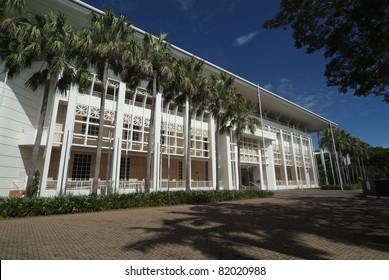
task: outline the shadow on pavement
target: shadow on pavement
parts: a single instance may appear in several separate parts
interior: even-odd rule
[[[206,205],[194,205],[187,211],[178,213],[184,218],[176,219],[165,219],[161,228],[129,227],[129,231],[141,228],[145,233],[145,238],[126,245],[123,250],[133,250],[148,251],[159,245],[178,245],[191,246],[194,250],[198,250],[210,259],[334,259],[334,252],[343,246],[355,246],[389,253],[389,200],[368,199],[363,197],[354,196],[352,197],[320,197],[278,198],[276,203],[272,203],[272,199],[264,201],[259,200],[234,203],[221,203]],[[360,259],[358,255],[349,255],[347,259]]]

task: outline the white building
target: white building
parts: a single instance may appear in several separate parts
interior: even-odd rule
[[[253,188],[272,190],[317,187],[318,183],[316,164],[314,159],[311,133],[326,129],[329,123],[326,119],[299,106],[230,72],[235,78],[236,86],[243,95],[256,104],[259,90],[263,120],[262,125],[254,134],[244,133],[241,151],[242,179],[244,185]],[[68,194],[89,194],[92,182],[98,126],[101,82],[94,77],[91,88],[85,89],[74,85],[66,95],[54,94],[50,96],[39,160],[37,167],[41,174],[40,195],[45,196]],[[104,140],[100,178],[101,192],[107,186],[120,193],[142,191],[146,174],[146,151],[150,118],[151,97],[141,85],[134,91],[130,91],[119,78],[111,75],[104,116]],[[31,73],[26,72],[10,81],[4,73],[0,77],[0,196],[8,196],[11,189],[25,188],[28,161],[34,143],[42,96],[41,91],[33,92],[25,88],[24,83]],[[187,108],[170,103],[166,105],[160,92],[157,97],[156,131],[161,131],[161,136],[157,132],[154,141],[152,189],[155,191],[185,189],[185,120],[189,117]],[[192,171],[192,189],[214,189],[216,184],[215,143],[215,121],[209,113],[203,112],[192,117]],[[237,148],[233,135],[221,135],[219,144],[221,187],[225,189],[238,189]],[[28,0],[27,5],[35,9],[58,10],[66,14],[70,22],[79,26],[88,24],[88,15],[94,8],[76,0]],[[206,61],[205,66],[207,73],[228,72]],[[192,55],[174,46],[173,52],[180,56]]]

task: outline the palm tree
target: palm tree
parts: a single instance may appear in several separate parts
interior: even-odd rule
[[[51,12],[46,13],[30,12],[21,17],[9,18],[2,18],[0,25],[0,32],[8,36],[7,44],[6,48],[3,47],[0,52],[1,63],[3,62],[9,78],[12,78],[24,70],[32,67],[34,63],[41,63],[40,69],[31,76],[26,82],[26,86],[35,91],[41,86],[44,86],[43,97],[37,129],[37,132],[28,169],[28,178],[26,186],[26,197],[32,197],[32,184],[41,143],[49,93],[53,92],[49,86],[56,80],[56,87],[59,91],[64,92],[68,89],[74,75],[73,71],[68,62],[70,59],[70,51],[74,42],[74,33],[71,27],[66,24],[64,15]]]
[[[238,165],[239,175],[239,190],[242,186],[241,165],[240,153],[241,141],[241,136],[247,129],[253,134],[256,128],[260,125],[260,121],[252,116],[255,110],[253,108],[250,101],[245,98],[242,94],[237,93],[232,96],[232,100],[227,106],[225,114],[222,115],[221,125],[220,129],[221,133],[228,133],[234,130],[236,138],[237,144]]]
[[[186,102],[189,109],[186,140],[185,148],[186,162],[186,172],[185,179],[186,191],[191,191],[191,144],[192,116],[196,114],[200,107],[204,106],[206,102],[208,93],[208,81],[203,74],[203,69],[204,61],[201,61],[193,57],[189,58],[184,58],[177,61],[175,68],[175,78],[165,88],[165,99],[168,101],[172,99],[178,104],[185,104]]]
[[[337,162],[336,151],[336,147],[337,145],[333,142],[337,140],[336,136],[335,138],[336,132],[338,130],[329,128],[327,130],[323,131],[323,134],[319,141],[320,148],[328,150],[331,154],[335,154],[333,155]],[[340,175],[339,172],[334,172],[334,168],[333,163],[331,159],[333,157],[330,157],[331,167],[332,172],[333,176],[333,184],[335,185],[336,183],[341,181]],[[332,138],[332,135],[334,135],[334,138]],[[340,168],[336,170],[340,171]],[[335,163],[338,164],[338,162]]]
[[[92,189],[92,195],[97,195],[102,149],[104,123],[105,103],[108,86],[108,72],[110,68],[117,76],[122,70],[123,53],[130,36],[133,32],[131,25],[124,16],[116,17],[112,10],[108,10],[103,14],[95,14],[93,11],[90,16],[91,26],[85,29],[81,32],[82,36],[79,42],[79,48],[80,52],[78,62],[78,70],[82,73],[86,73],[86,69],[89,65],[93,66],[97,70],[97,74],[102,83],[102,88],[100,102],[100,113],[95,166]]]
[[[352,169],[353,162],[358,162],[359,172],[357,167],[356,170],[359,174],[359,179],[364,177],[362,165],[363,159],[368,157],[369,146],[364,142],[341,129],[333,129],[333,132],[336,150],[338,151],[341,157],[341,163],[343,171],[343,175],[340,176],[339,181],[342,180],[350,182],[351,180],[349,172],[349,167]],[[319,140],[321,148],[327,148],[330,152],[334,152],[333,149],[332,138],[330,128],[329,130],[324,131],[324,135]],[[348,165],[348,160],[350,160],[350,166]],[[345,161],[347,164],[345,167]]]
[[[125,81],[134,80],[133,74],[137,72],[137,77],[149,80],[148,89],[152,94],[152,107],[150,121],[149,134],[147,148],[146,173],[145,191],[150,192],[152,154],[153,138],[155,127],[154,121],[155,117],[155,112],[160,108],[156,108],[156,101],[157,93],[161,88],[163,83],[173,77],[173,57],[171,53],[170,44],[166,41],[167,37],[167,34],[162,34],[158,37],[153,36],[151,33],[146,33],[143,39],[142,48],[140,48],[140,52],[135,62],[133,62],[126,64],[122,73],[122,79]]]
[[[361,158],[365,158],[365,159],[369,157],[369,145],[358,138],[351,136],[350,143],[351,150],[350,151],[350,156],[351,162],[353,166],[352,169],[355,184],[357,182],[364,177]]]
[[[211,79],[209,103],[209,109],[213,116],[216,120],[215,137],[216,163],[216,191],[220,190],[220,184],[219,180],[220,176],[219,171],[219,150],[218,146],[219,142],[219,136],[221,124],[221,115],[222,111],[226,108],[231,95],[235,93],[236,89],[234,83],[234,78],[231,76],[223,72],[218,75],[211,74]]]

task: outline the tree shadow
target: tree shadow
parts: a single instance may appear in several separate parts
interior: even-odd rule
[[[263,202],[260,200],[231,203],[220,203],[190,206],[188,211],[182,212],[171,212],[183,218],[165,218],[162,228],[129,227],[128,230],[144,230],[146,238],[125,245],[123,250],[136,250],[147,252],[159,245],[173,245],[189,246],[199,251],[209,259],[334,259],[328,247],[314,243],[318,239],[348,245],[368,248],[389,253],[389,200],[380,200],[357,197],[347,198],[330,198],[317,198],[283,199],[286,203]],[[191,255],[184,257],[190,259]]]

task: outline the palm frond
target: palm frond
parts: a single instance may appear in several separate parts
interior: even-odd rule
[[[36,72],[26,81],[25,85],[32,90],[35,91],[40,87],[45,86],[46,81],[47,77],[48,71],[49,70],[45,69],[44,70]]]

